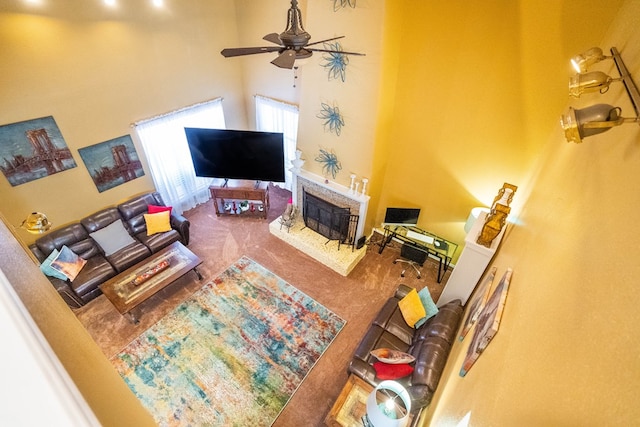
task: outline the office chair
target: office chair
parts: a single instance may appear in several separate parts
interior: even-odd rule
[[[427,253],[421,250],[410,244],[404,243],[401,248],[400,257],[392,262],[395,264],[399,262],[407,264],[415,270],[417,278],[420,279],[421,277],[421,271],[419,267],[422,267],[427,257]],[[401,273],[401,277],[405,277],[406,269],[403,269]]]

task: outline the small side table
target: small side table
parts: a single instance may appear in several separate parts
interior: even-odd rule
[[[370,393],[375,388],[360,378],[352,374],[348,379],[340,394],[329,413],[325,419],[325,424],[330,427],[363,427],[362,418],[366,413],[366,401]]]

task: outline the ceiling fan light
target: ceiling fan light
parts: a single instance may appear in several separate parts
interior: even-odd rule
[[[297,0],[291,0],[291,6],[288,11],[287,20],[287,25],[285,31],[279,34],[275,33],[269,33],[262,38],[275,46],[261,47],[224,48],[220,52],[225,58],[271,52],[278,52],[278,55],[271,63],[281,68],[288,69],[294,69],[296,61],[307,58],[312,56],[313,51],[323,52],[338,53],[342,55],[359,55],[363,57],[364,53],[339,51],[332,49],[320,49],[313,46],[330,41],[343,38],[345,36],[340,36],[309,43],[311,38],[310,34],[304,30],[302,23],[302,17]]]

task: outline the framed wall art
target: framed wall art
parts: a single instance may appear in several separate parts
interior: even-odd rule
[[[79,152],[81,157],[99,192],[102,192],[145,175],[141,163],[130,135],[126,135],[120,137],[80,149]]]
[[[507,294],[512,274],[512,269],[508,268],[480,314],[477,322],[473,337],[468,349],[460,371],[460,376],[465,376],[497,333],[506,301]]]
[[[495,277],[497,269],[497,267],[492,267],[491,271],[484,281],[481,283],[469,304],[469,309],[459,336],[459,340],[462,341],[471,328],[476,322],[489,297],[489,293]]]
[[[76,167],[76,163],[53,117],[49,116],[36,119],[0,126],[0,169],[11,185],[16,186],[41,178]]]

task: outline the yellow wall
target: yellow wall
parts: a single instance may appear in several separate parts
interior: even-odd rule
[[[18,226],[30,211],[44,211],[56,226],[68,223],[103,207],[154,187],[140,145],[135,144],[147,175],[99,194],[78,153],[78,149],[135,132],[129,124],[139,120],[219,96],[224,97],[227,126],[231,128],[246,128],[246,117],[239,63],[223,58],[218,51],[225,44],[238,45],[235,4],[227,1],[185,2],[178,6],[166,1],[167,7],[160,10],[152,8],[150,2],[120,2],[120,7],[111,10],[100,2],[73,1],[69,2],[41,2],[42,6],[29,6],[17,1],[15,6],[1,6],[0,11],[0,48],[5,59],[0,62],[2,89],[0,93],[0,125],[53,115],[75,159],[78,167],[12,188],[4,176],[0,181],[1,210],[10,223]],[[20,235],[27,243],[34,239],[25,233]],[[219,47],[210,42],[219,38]]]
[[[458,375],[470,339],[455,344],[444,376],[427,416],[433,426],[455,426],[469,413],[469,426],[626,426],[639,424],[640,410],[637,404],[640,369],[637,351],[640,345],[636,327],[640,319],[637,308],[640,292],[636,284],[640,269],[634,258],[638,251],[636,238],[640,233],[640,226],[634,219],[640,207],[640,197],[632,184],[640,179],[640,127],[629,124],[587,139],[580,145],[565,143],[560,126],[556,124],[540,149],[535,167],[530,170],[522,205],[517,224],[510,229],[494,262],[500,277],[508,266],[514,271],[499,332],[465,377]],[[609,2],[605,5],[618,12],[609,30],[603,36],[595,15],[570,32],[585,43],[571,52],[567,52],[567,38],[558,39],[556,45],[567,58],[592,46],[617,47],[637,83],[640,77],[640,1],[624,1],[620,10]],[[566,34],[575,9],[566,4],[556,10],[557,16],[542,27],[532,9],[523,9],[524,28],[546,28],[550,34]],[[579,108],[601,102],[622,106],[625,117],[635,115],[621,84],[616,84],[605,95],[591,94],[565,104]],[[614,76],[618,74],[611,60],[592,67]]]
[[[518,223],[510,229],[495,262],[500,274],[510,265],[515,271],[500,333],[464,379],[457,375],[467,342],[456,345],[434,401],[426,415],[436,425],[454,424],[471,410],[471,425],[589,425],[632,424],[639,416],[631,387],[639,383],[635,334],[637,290],[632,281],[640,273],[634,262],[638,198],[630,183],[638,178],[639,135],[637,126],[627,125],[576,145],[564,143],[557,122],[567,103],[568,57],[594,45],[617,45],[637,79],[640,72],[639,0],[496,1],[487,3],[392,0],[384,2],[358,1],[357,8],[334,12],[319,0],[302,1],[306,28],[315,40],[345,34],[343,48],[367,53],[350,61],[346,83],[327,81],[316,56],[301,68],[300,88],[289,87],[293,73],[270,66],[268,55],[228,60],[219,55],[220,47],[262,44],[261,36],[284,29],[285,7],[275,0],[257,3],[247,0],[182,2],[159,14],[141,2],[107,14],[99,4],[77,1],[43,10],[25,10],[26,6],[2,6],[0,16],[0,49],[7,60],[0,61],[0,125],[53,114],[79,167],[14,188],[0,178],[0,212],[15,226],[32,210],[46,211],[57,226],[153,186],[149,176],[98,194],[76,150],[131,132],[130,122],[217,96],[223,96],[228,128],[247,128],[251,122],[254,92],[301,104],[299,145],[307,159],[306,170],[320,171],[313,159],[319,147],[334,148],[344,167],[336,181],[347,185],[349,172],[371,179],[372,204],[367,227],[380,223],[386,205],[412,204],[424,208],[420,225],[457,242],[463,241],[462,224],[472,206],[490,203],[504,181],[520,186],[513,203]],[[346,118],[341,137],[323,131],[316,116],[320,100],[337,101]],[[43,309],[29,286],[15,274],[14,283],[40,322],[66,308]],[[619,85],[602,97],[630,111]],[[593,101],[594,95],[571,102],[577,108]],[[61,345],[56,350],[67,356],[70,350]],[[32,239],[20,231],[21,240]]]

